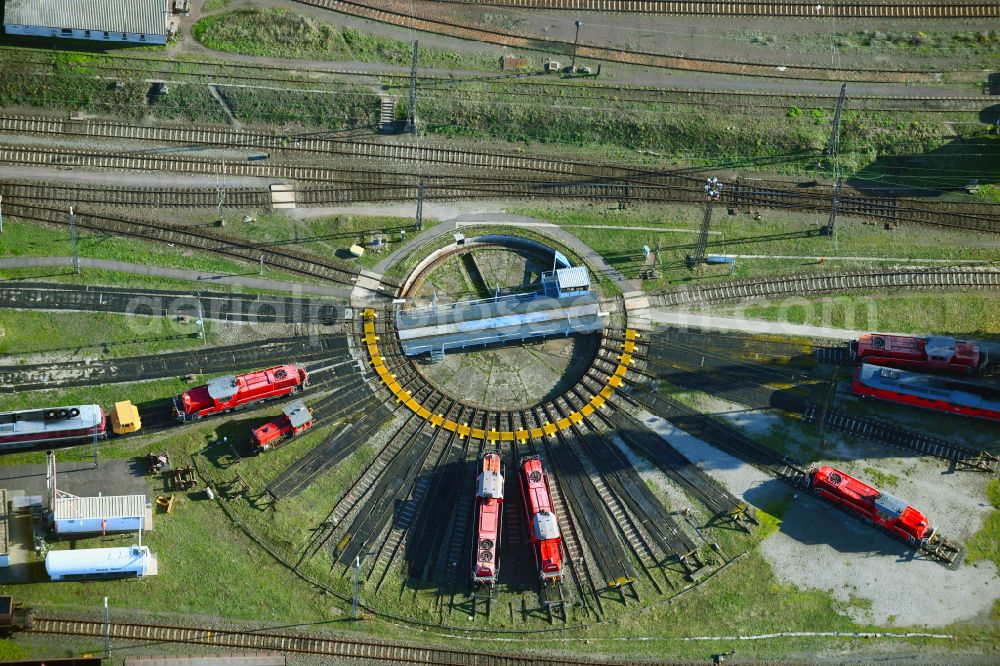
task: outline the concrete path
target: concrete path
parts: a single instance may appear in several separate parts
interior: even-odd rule
[[[206,273],[190,269],[173,268],[144,264],[137,264],[119,261],[87,258],[80,257],[80,267],[183,280],[202,282],[209,284],[226,284],[250,288],[343,298],[349,298],[352,290],[348,288],[296,283],[253,277],[256,273],[243,275],[235,274],[231,275]],[[69,272],[71,264],[71,257],[15,257],[0,259],[0,269],[48,267],[64,268]]]
[[[624,277],[619,271],[608,264],[601,255],[592,249],[576,236],[561,227],[534,218],[498,212],[485,212],[483,213],[468,213],[457,216],[422,232],[411,239],[407,244],[391,253],[373,268],[374,273],[382,273],[414,248],[428,240],[454,232],[464,226],[500,225],[532,228],[540,234],[551,238],[568,247],[581,256],[591,269],[608,278],[621,292],[629,292],[641,289],[641,285]]]
[[[752,320],[714,316],[692,313],[666,311],[651,309],[648,315],[654,324],[665,324],[677,327],[729,331],[738,331],[763,334],[773,334],[847,340],[855,339],[861,335],[871,331],[863,331],[758,320]]]

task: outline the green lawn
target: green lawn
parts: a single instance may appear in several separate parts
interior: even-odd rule
[[[153,530],[143,540],[159,556],[159,576],[137,581],[50,584],[41,582],[0,588],[0,593],[13,592],[24,602],[42,611],[92,613],[108,595],[114,618],[175,620],[194,615],[208,627],[218,622],[252,621],[279,626],[302,624],[301,630],[349,630],[382,637],[453,645],[453,639],[432,631],[415,636],[412,628],[393,622],[368,621],[358,624],[342,624],[350,604],[307,584],[276,562],[230,521],[230,514],[289,563],[295,563],[336,498],[356,478],[371,458],[372,450],[365,446],[354,456],[317,479],[305,492],[267,508],[253,500],[280,471],[336,428],[327,425],[270,453],[237,461],[226,446],[212,446],[224,435],[244,454],[248,430],[263,421],[273,410],[211,421],[151,439],[142,437],[104,444],[103,457],[139,457],[150,451],[168,451],[175,465],[193,461],[204,485],[189,493],[174,493],[178,500],[171,514],[156,513]],[[592,627],[561,632],[557,636],[504,634],[505,641],[486,644],[487,649],[523,653],[526,649],[612,654],[619,658],[671,656],[696,659],[733,648],[729,641],[683,641],[685,637],[767,633],[783,631],[850,631],[870,629],[847,620],[842,605],[820,591],[804,591],[778,581],[768,563],[752,548],[776,528],[788,503],[785,497],[767,509],[763,527],[750,537],[731,530],[709,529],[707,534],[729,558],[750,551],[727,569],[669,603],[640,583],[643,603],[621,607],[612,594],[605,597],[607,621]],[[433,589],[415,591],[391,579],[378,599],[363,589],[362,600],[385,612],[436,621]],[[740,655],[766,659],[849,645],[839,640],[805,638],[755,642],[739,645]],[[339,564],[331,570],[329,555],[324,550],[302,566],[305,573],[348,596],[351,580]],[[489,626],[495,630],[547,628],[545,621],[510,622],[506,601],[517,603],[516,595],[500,603]],[[126,387],[134,400],[152,392],[167,396],[180,388],[177,384],[154,382]],[[0,457],[0,465],[43,461],[43,453]],[[228,484],[238,472],[251,485],[250,499]],[[61,452],[60,460],[89,459],[88,447]],[[151,498],[166,491],[162,479],[148,476],[148,491]],[[208,501],[201,491],[207,481],[218,491],[218,502]],[[77,541],[76,548],[109,545],[96,539]],[[464,627],[464,613],[445,615],[446,621]],[[963,630],[975,640],[982,631],[971,627]],[[574,621],[585,619],[578,609],[570,610]],[[566,638],[586,641],[589,645],[562,642]]]
[[[370,268],[399,247],[402,241],[401,232],[406,232],[405,241],[410,241],[416,235],[413,218],[354,215],[341,215],[299,219],[273,213],[260,213],[254,223],[244,223],[242,214],[227,217],[226,235],[255,242],[296,249],[303,249],[325,259],[341,259],[347,262]],[[356,258],[349,254],[349,249],[355,243],[367,249],[362,257]],[[438,220],[424,220],[424,230],[437,224]],[[383,245],[376,247],[373,242],[377,236],[383,238]]]
[[[973,562],[984,559],[991,560],[1000,570],[1000,480],[994,478],[990,483],[988,490],[988,498],[994,509],[987,517],[984,526],[972,537],[966,543],[968,561]]]
[[[219,13],[200,19],[193,27],[194,38],[209,48],[224,52],[258,56],[318,60],[373,62],[409,66],[412,61],[412,44],[349,27],[342,27],[285,9],[260,9],[252,8]],[[496,55],[459,53],[439,48],[423,46],[419,51],[419,66],[495,71],[499,69],[499,50]],[[532,55],[533,69],[541,69],[542,54]]]
[[[919,333],[960,334],[975,338],[1000,338],[1000,296],[985,292],[919,293],[888,295],[877,293],[847,293],[829,297],[793,298],[781,303],[754,304],[743,307],[726,306],[708,309],[710,312],[763,320],[861,330]]]
[[[621,211],[616,208],[566,204],[542,208],[521,208],[512,212],[559,224],[579,237],[627,277],[637,277],[644,264],[643,245],[655,248],[659,242],[661,263],[664,269],[659,279],[646,281],[643,288],[654,291],[688,283],[697,284],[712,280],[748,278],[769,275],[820,271],[833,272],[898,265],[893,259],[975,260],[988,262],[1000,260],[1000,246],[982,242],[983,236],[972,233],[925,227],[909,227],[891,232],[858,218],[840,218],[835,239],[818,235],[818,229],[826,223],[826,216],[818,213],[796,213],[777,210],[763,210],[759,222],[744,214],[728,215],[725,207],[714,210],[707,253],[755,256],[761,258],[737,258],[735,274],[725,265],[702,265],[693,270],[686,269],[685,258],[693,252],[704,213],[702,207],[645,205]],[[642,230],[633,230],[627,227],[648,227]],[[776,256],[796,258],[770,258]]]
[[[138,264],[156,265],[236,276],[244,275],[293,282],[309,281],[308,277],[283,272],[266,266],[263,275],[259,275],[257,263],[225,259],[214,253],[171,247],[165,244],[83,230],[78,233],[78,252],[80,257],[114,260]],[[4,224],[3,242],[0,246],[0,257],[60,256],[69,257],[73,251],[68,228],[5,217]],[[70,270],[66,269],[46,268],[25,270],[11,269],[0,272],[0,276],[19,277],[27,273],[33,275],[54,273],[59,278]],[[159,284],[177,286],[178,281],[158,278],[143,280],[148,285]],[[197,282],[183,282],[185,289],[197,288]],[[224,288],[213,284],[208,289]]]
[[[25,354],[35,352],[79,352],[106,357],[133,356],[203,346],[206,340],[196,338],[199,328],[193,321],[184,322],[164,317],[131,316],[113,313],[43,312],[2,309],[0,313],[0,354]],[[213,323],[209,320],[206,324],[207,342],[214,343]]]

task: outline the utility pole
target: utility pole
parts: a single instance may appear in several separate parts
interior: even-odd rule
[[[355,560],[354,567],[354,577],[353,596],[351,616],[352,620],[357,620],[359,600],[359,588],[360,566],[360,555],[358,555]]]
[[[582,21],[576,19],[575,24],[576,30],[572,58],[571,62],[570,73],[575,73],[575,61],[577,54],[578,42],[580,29],[582,26]]]
[[[843,107],[845,102],[846,90],[847,83],[843,83],[840,92],[833,122],[831,134],[824,152],[824,154],[836,158],[839,150],[839,132]]]
[[[831,202],[830,214],[826,225],[821,230],[821,235],[833,236],[836,217],[842,185],[842,176],[839,163],[839,133],[841,118],[846,96],[846,83],[842,83],[834,118],[830,137],[824,153],[832,159],[835,184],[834,191]]]
[[[104,655],[105,659],[110,659],[111,655],[110,631],[108,602],[108,598],[104,596],[103,620],[104,618]]]
[[[226,189],[224,180],[220,174],[217,183],[218,205],[217,204],[218,220],[220,224],[224,225],[223,208],[226,193]]]
[[[687,260],[688,268],[691,269],[705,260],[709,229],[713,211],[714,204],[721,192],[722,188],[722,183],[715,176],[708,178],[704,187],[708,199],[694,254],[688,256]]]
[[[259,270],[259,275],[263,275],[264,271],[264,256],[263,253],[260,257]]]
[[[1,194],[0,196],[0,233],[3,233],[3,224],[2,205],[2,201],[3,199]]]
[[[78,276],[80,273],[80,268],[77,244],[77,232],[73,207],[70,207],[70,221],[71,233],[72,255],[72,266],[74,271]]]
[[[205,331],[203,312],[202,303],[200,299],[200,295],[197,295],[197,312],[198,316],[196,323],[199,327],[198,337],[201,337],[207,346],[207,338]]]
[[[838,176],[832,197],[830,213],[827,224],[821,229],[821,235],[833,236],[834,228],[839,201],[842,185],[842,177]]]
[[[418,234],[422,230],[422,208],[424,193],[424,182],[421,177],[418,182],[418,197],[416,211],[415,227]]]
[[[406,131],[416,135],[417,133],[415,108],[416,106],[416,77],[418,58],[418,40],[414,40],[413,48],[410,81],[408,114]]]

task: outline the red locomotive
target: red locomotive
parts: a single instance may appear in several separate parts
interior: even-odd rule
[[[89,440],[95,437],[102,439],[107,436],[107,416],[100,405],[76,405],[72,406],[21,410],[0,413],[0,451],[31,448],[41,444]]]
[[[853,391],[862,397],[873,397],[882,400],[965,416],[1000,421],[1000,388],[983,383],[966,381],[912,372],[864,363],[855,373],[852,385]]]
[[[562,543],[558,522],[553,510],[547,475],[544,471],[539,457],[533,456],[520,459],[520,484],[539,575],[543,583],[559,581],[562,575]]]
[[[481,469],[477,482],[476,509],[476,540],[472,578],[474,583],[492,586],[497,582],[499,566],[499,552],[501,529],[504,474],[502,459],[498,452],[490,452],[481,457]]]
[[[952,337],[932,336],[924,338],[875,334],[866,334],[850,344],[851,357],[858,363],[864,362],[876,365],[912,370],[966,374],[978,373],[987,363],[987,355],[981,352],[977,346],[971,343],[959,341]]]
[[[880,491],[840,471],[828,466],[823,466],[809,470],[809,486],[811,492],[848,510],[866,520],[884,529],[895,537],[903,539],[912,544],[922,544],[932,537],[935,531],[925,516],[906,502],[892,495]]]
[[[174,400],[174,411],[177,418],[182,421],[191,420],[244,408],[249,405],[267,400],[275,399],[301,391],[308,383],[308,375],[304,369],[292,364],[287,364],[236,376],[230,375],[213,379],[206,384],[189,390]]]
[[[301,400],[296,400],[284,407],[281,415],[251,431],[251,438],[258,452],[268,450],[277,446],[282,438],[291,438],[309,429],[315,424],[312,413]]]

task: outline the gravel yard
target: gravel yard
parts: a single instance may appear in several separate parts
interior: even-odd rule
[[[844,604],[845,612],[856,621],[898,626],[941,626],[986,617],[1000,593],[1000,579],[992,562],[965,564],[953,572],[932,561],[913,556],[911,549],[805,493],[797,492],[780,522],[778,531],[763,542],[760,549],[780,580],[804,588],[824,589]],[[863,459],[839,465],[862,476],[866,463],[896,477],[898,487],[890,489],[924,511],[948,535],[961,541],[979,528],[989,509],[982,493],[987,479],[971,473],[945,473],[940,461],[911,458],[879,458],[873,462]],[[759,508],[775,504],[791,492],[787,486],[739,460],[679,430],[663,420],[644,412],[639,418],[727,488]],[[743,414],[741,418],[753,420],[753,414]],[[918,589],[920,603],[913,598]]]

